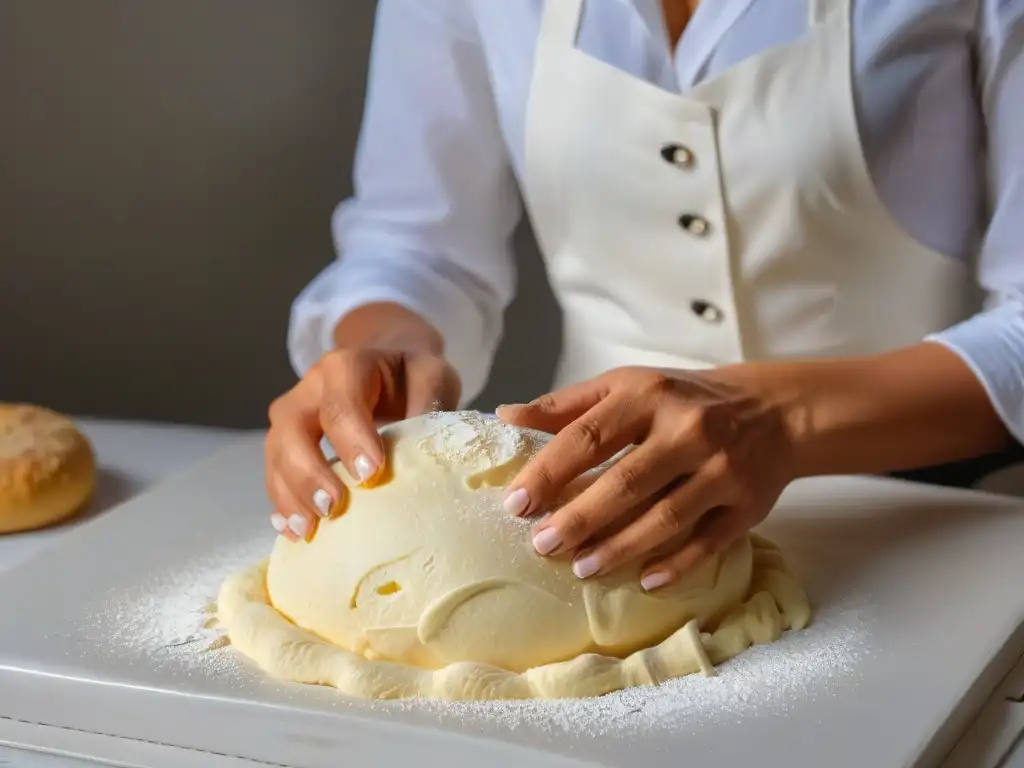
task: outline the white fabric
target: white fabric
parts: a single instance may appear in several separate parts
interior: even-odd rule
[[[915,241],[901,229],[881,203],[864,162],[851,91],[849,0],[801,0],[817,28],[800,41],[777,45],[676,95],[586,56],[575,46],[584,0],[550,0],[538,43],[526,133],[525,195],[554,291],[563,309],[565,331],[557,384],[569,384],[624,365],[690,368],[779,358],[869,355],[919,340],[968,316],[978,305],[967,266]]]
[[[501,314],[515,290],[508,236],[520,214],[515,183],[523,175],[526,105],[543,0],[495,3],[488,0],[381,0],[366,115],[357,161],[355,198],[339,208],[334,225],[340,260],[329,266],[295,302],[288,342],[294,366],[301,374],[330,346],[331,329],[341,315],[368,300],[395,299],[424,314],[444,332],[450,357],[463,374],[467,401],[482,387],[501,331]],[[1019,140],[1024,124],[1024,0],[942,3],[931,0],[855,0],[853,9],[854,91],[860,133],[871,177],[890,214],[923,245],[967,264],[978,258],[980,283],[1009,310],[978,317],[938,338],[971,360],[1005,415],[1021,409],[1004,384],[1024,362],[1022,301],[1024,229],[1024,143]],[[672,59],[668,55],[656,0],[589,0],[578,43],[582,52],[665,89],[681,91],[773,46],[795,41],[808,32],[803,0],[704,0]],[[979,160],[981,143],[988,143],[989,163]],[[1009,426],[1019,433],[1022,424],[1010,417]]]

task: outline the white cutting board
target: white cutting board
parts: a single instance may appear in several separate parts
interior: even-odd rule
[[[667,690],[631,692],[586,705],[524,705],[513,718],[506,709],[355,702],[326,689],[278,683],[234,659],[231,649],[202,654],[205,643],[163,649],[184,613],[199,614],[203,581],[243,546],[256,558],[272,546],[262,481],[262,436],[254,433],[207,461],[70,535],[67,541],[0,579],[0,718],[148,742],[304,768],[414,764],[461,766],[679,765],[682,758],[704,768],[756,765],[761,768],[936,765],[1022,651],[1024,612],[1024,504],[1017,500],[878,479],[826,478],[794,484],[761,531],[781,544],[804,575],[819,615],[812,628],[739,657],[712,679],[690,678]],[[102,739],[90,742],[89,755],[105,758]]]

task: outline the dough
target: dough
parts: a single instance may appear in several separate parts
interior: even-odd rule
[[[345,694],[366,698],[424,697],[445,699],[556,698],[592,696],[712,668],[754,644],[775,641],[784,630],[804,628],[811,615],[806,593],[773,544],[750,534],[672,587],[648,595],[640,586],[636,569],[585,582],[572,575],[571,561],[542,558],[534,552],[529,533],[536,521],[513,518],[501,510],[504,487],[551,436],[508,426],[480,413],[430,414],[383,428],[389,473],[372,488],[357,487],[341,473],[351,492],[347,505],[330,520],[320,522],[309,543],[278,538],[269,559],[227,579],[218,597],[218,618],[235,648],[270,673],[292,681],[335,686]]]
[[[64,520],[80,509],[90,497],[95,483],[96,470],[93,452],[87,440],[67,417],[34,405],[0,403],[0,534],[37,529]]]

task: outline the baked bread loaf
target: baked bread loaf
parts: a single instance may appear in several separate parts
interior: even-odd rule
[[[33,405],[0,403],[0,534],[33,530],[65,520],[81,509],[91,496],[96,480],[95,458],[91,445],[69,418],[48,409]]]

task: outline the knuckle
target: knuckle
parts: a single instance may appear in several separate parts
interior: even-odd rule
[[[279,423],[287,409],[288,395],[287,393],[273,399],[268,408],[268,420],[271,425]]]
[[[575,445],[587,453],[593,453],[600,449],[603,444],[604,440],[600,427],[594,422],[587,420],[581,420],[574,423],[570,430],[570,436]]]
[[[694,414],[692,412],[673,419],[666,431],[666,438],[671,447],[676,448],[681,446],[694,445],[699,448],[704,445],[703,434],[695,422]]]
[[[607,371],[603,376],[608,382],[617,384],[627,381],[636,376],[637,368],[633,366],[621,366]]]
[[[738,471],[738,461],[736,457],[727,450],[720,449],[713,456],[709,464],[709,473],[715,479],[719,481],[730,481],[736,478]]]
[[[674,535],[680,532],[684,528],[686,517],[686,511],[679,503],[673,500],[667,500],[660,505],[655,515],[655,521],[656,529],[661,533],[667,535]]]
[[[556,401],[552,394],[546,393],[536,398],[528,404],[535,409],[545,413],[554,412],[557,407]]]
[[[547,464],[538,462],[533,469],[532,477],[529,483],[536,490],[531,496],[535,493],[538,497],[546,499],[556,482],[552,471]]]
[[[712,445],[723,447],[733,443],[738,431],[735,415],[731,408],[713,404],[704,406],[700,410],[700,418],[699,422],[702,434],[707,442]]]
[[[654,397],[659,398],[669,393],[673,387],[673,381],[670,376],[663,372],[655,370],[644,370],[636,374],[637,381],[636,382],[638,388],[646,398]]]
[[[635,466],[619,463],[611,473],[612,492],[614,496],[619,498],[634,499],[639,498],[643,493],[643,479]]]
[[[612,539],[604,544],[601,549],[601,560],[604,564],[606,569],[610,570],[618,567],[634,559],[640,554],[637,550],[636,546],[624,541]]]
[[[575,507],[563,508],[561,515],[561,519],[558,524],[558,528],[564,540],[568,543],[576,543],[585,538],[588,532],[588,521],[582,510]]]
[[[319,409],[322,425],[334,427],[343,423],[347,417],[347,410],[343,404],[336,399],[332,398],[326,398],[321,404]]]

